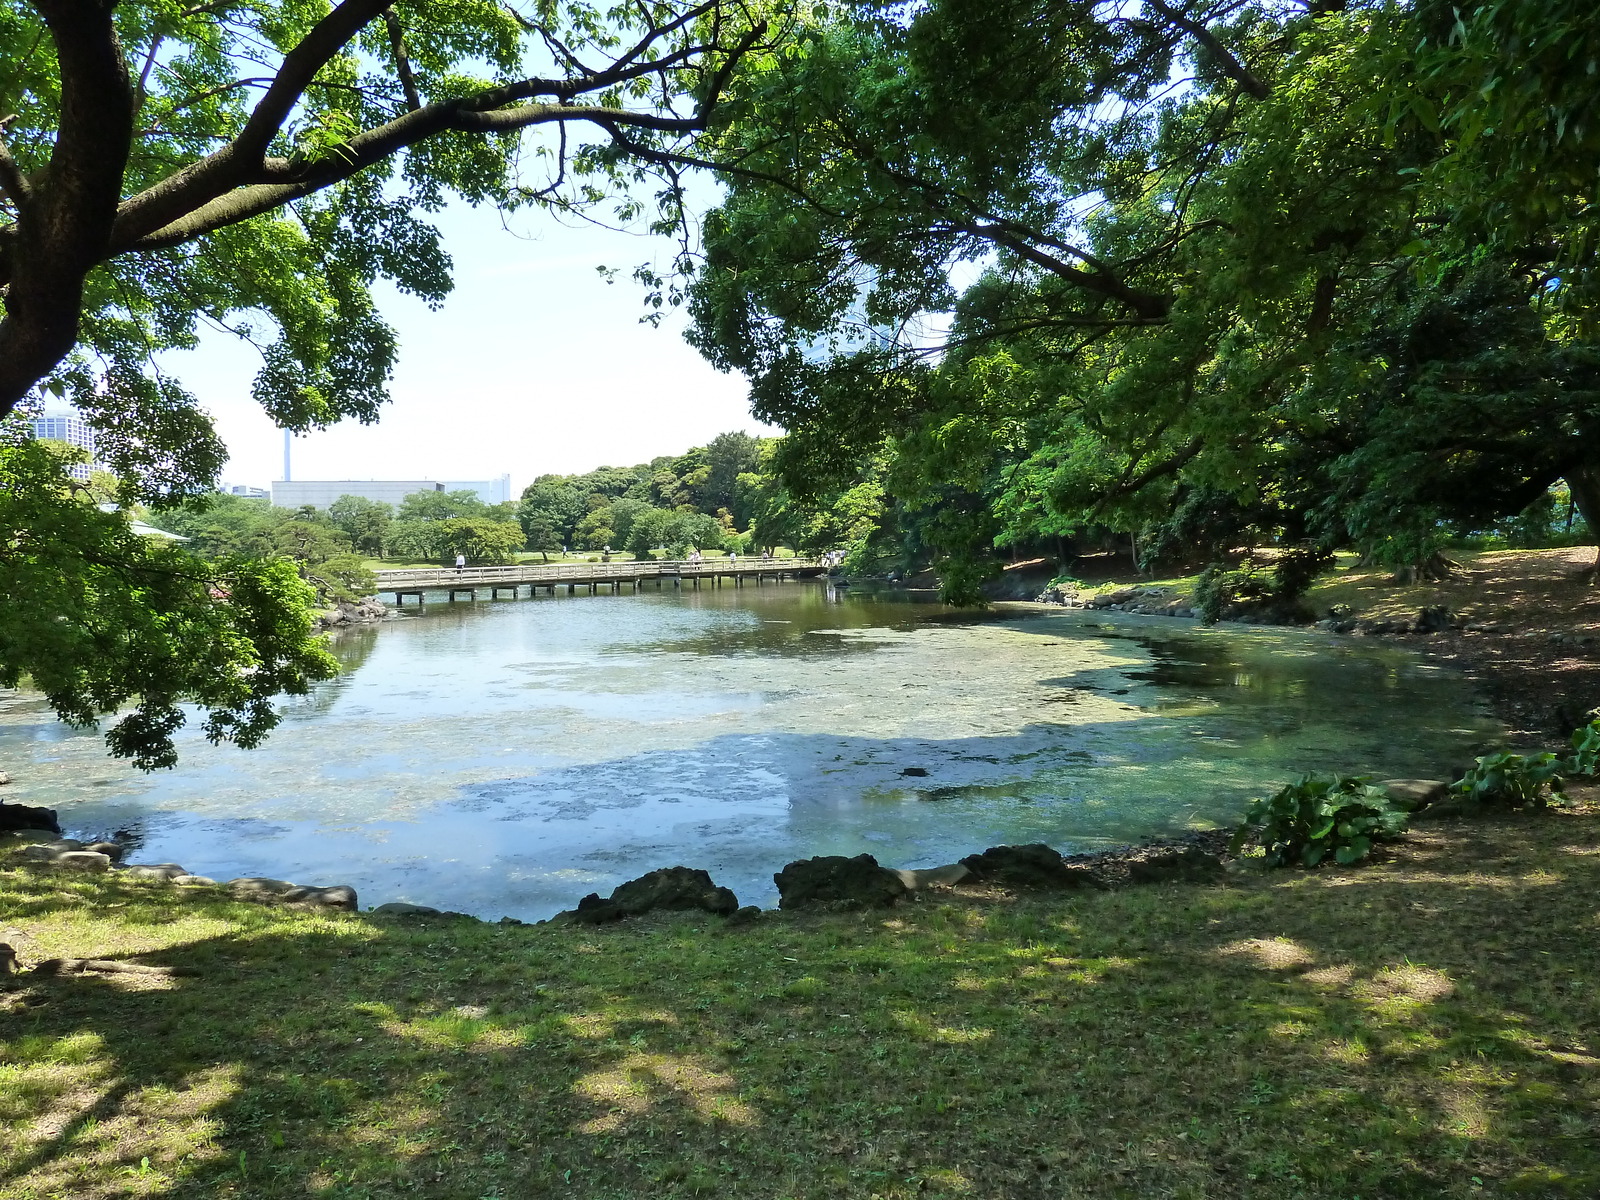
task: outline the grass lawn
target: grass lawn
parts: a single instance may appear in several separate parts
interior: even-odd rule
[[[1577,811],[1422,825],[1385,861],[1363,868],[1239,875],[1225,887],[1163,886],[1041,900],[982,890],[940,892],[886,914],[765,915],[747,928],[692,917],[648,919],[598,930],[318,915],[229,901],[212,891],[14,869],[0,872],[0,933],[29,963],[52,956],[130,958],[175,973],[20,976],[0,1001],[0,1196],[22,1197],[715,1197],[760,1198],[1363,1197],[1597,1196],[1600,1180],[1600,809],[1592,790]]]

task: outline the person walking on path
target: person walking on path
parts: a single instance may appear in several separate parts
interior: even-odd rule
[[[458,572],[463,571],[466,565],[466,559],[464,553],[458,553],[455,559],[455,568]]]

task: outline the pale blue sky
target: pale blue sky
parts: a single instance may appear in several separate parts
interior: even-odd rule
[[[642,260],[668,261],[672,247],[666,241],[589,227],[565,228],[546,214],[520,215],[507,233],[498,213],[457,205],[437,219],[455,263],[455,290],[437,313],[414,299],[383,289],[380,308],[399,333],[401,350],[388,407],[377,425],[346,424],[295,440],[294,476],[303,479],[376,478],[484,479],[509,472],[517,490],[538,474],[580,472],[601,465],[627,465],[687,449],[731,428],[772,433],[749,416],[746,380],[714,371],[682,338],[682,314],[670,314],[658,329],[639,324],[644,295],[629,273]],[[166,360],[210,411],[232,455],[225,481],[261,485],[281,477],[282,436],[248,396],[259,358],[253,347],[216,333],[198,350]],[[607,285],[594,268],[600,265],[622,268],[615,283]]]

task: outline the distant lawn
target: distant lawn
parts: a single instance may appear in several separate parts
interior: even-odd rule
[[[1305,600],[1315,613],[1323,616],[1333,605],[1348,605],[1361,616],[1375,618],[1414,616],[1421,607],[1443,604],[1467,622],[1504,622],[1523,630],[1600,631],[1600,589],[1580,576],[1596,559],[1593,547],[1569,547],[1537,550],[1450,551],[1458,567],[1444,581],[1397,585],[1390,569],[1362,566],[1354,553],[1338,553],[1334,566],[1314,583]],[[1130,586],[1164,588],[1172,599],[1191,598],[1199,573],[1139,577],[1127,567],[1127,559],[1101,555],[1079,559],[1073,573],[1084,582],[1079,594],[1084,598]]]
[[[62,975],[0,991],[0,1195],[18,1197],[673,1197],[775,1200],[1325,1197],[1329,1199],[1600,1195],[1600,978],[1595,897],[1600,886],[1600,810],[1423,826],[1390,861],[1367,868],[1241,877],[1226,887],[1173,886],[1045,899],[948,892],[884,915],[764,916],[747,929],[698,918],[648,920],[594,931],[438,922],[406,926],[357,915],[319,916],[228,901],[206,891],[12,870],[0,872],[0,927],[24,956],[134,957],[192,975]]]

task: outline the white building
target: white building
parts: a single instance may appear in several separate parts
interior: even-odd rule
[[[442,484],[443,490],[447,492],[465,490],[474,492],[483,503],[491,505],[507,502],[512,499],[510,475],[505,473],[497,479],[476,481],[447,481]]]
[[[444,491],[448,486],[433,480],[392,481],[386,480],[357,480],[311,481],[273,481],[271,485],[271,503],[277,507],[295,509],[306,506],[325,510],[344,495],[357,496],[398,507],[406,497],[420,491]]]
[[[87,481],[91,468],[100,466],[96,457],[96,431],[74,406],[58,400],[51,400],[46,403],[43,413],[31,420],[32,433],[35,438],[61,441],[81,448],[88,452],[91,463],[73,465],[69,473],[80,481]]]

